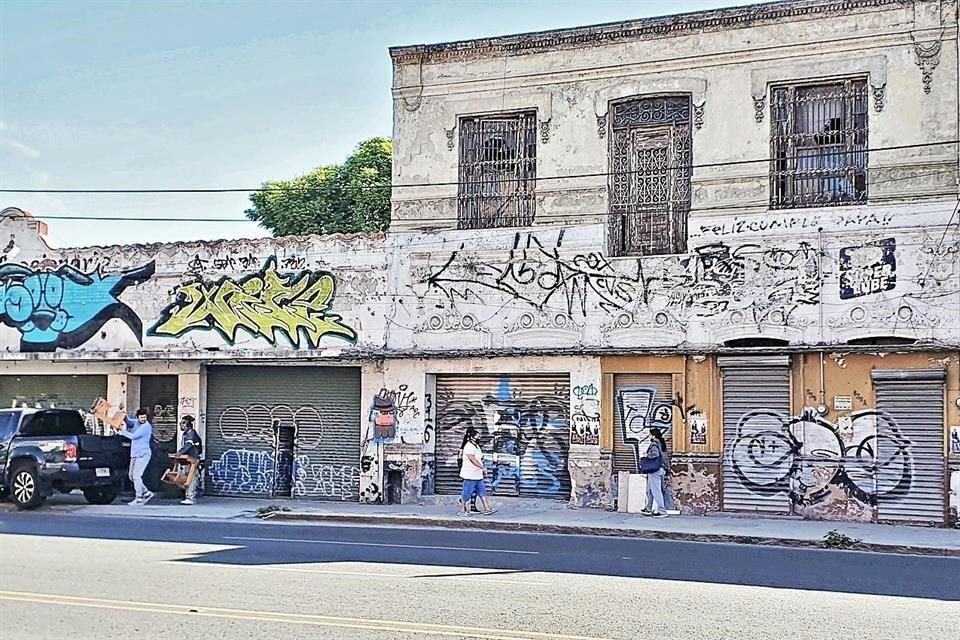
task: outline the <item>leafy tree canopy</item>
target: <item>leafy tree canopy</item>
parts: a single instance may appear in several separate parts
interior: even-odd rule
[[[263,189],[250,195],[253,206],[245,211],[246,216],[268,229],[276,236],[291,235],[371,232],[385,231],[389,227],[392,141],[384,138],[371,138],[360,143],[353,152],[343,163],[320,167],[304,175],[285,181],[271,181],[263,183]]]

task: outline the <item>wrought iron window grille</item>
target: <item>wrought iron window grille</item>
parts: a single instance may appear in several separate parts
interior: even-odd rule
[[[458,203],[458,229],[472,229],[529,226],[534,223],[537,143],[538,134],[535,111],[520,113],[464,118],[459,120],[460,142]]]
[[[679,254],[686,252],[688,216],[691,204],[692,143],[691,124],[691,99],[689,95],[636,98],[611,105],[612,121],[609,154],[610,171],[608,187],[609,195],[608,231],[611,254],[615,256]]]
[[[773,87],[771,93],[771,161],[770,174],[771,208],[776,209],[866,204],[867,200],[868,134],[868,105],[870,93],[865,79],[848,79],[827,83]]]

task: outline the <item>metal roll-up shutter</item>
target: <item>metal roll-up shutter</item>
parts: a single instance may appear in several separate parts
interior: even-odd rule
[[[359,495],[360,459],[361,377],[359,369],[344,367],[296,367],[216,366],[208,368],[207,389],[207,440],[205,444],[207,465],[207,492],[215,495],[264,497],[289,496],[336,500],[357,500]]]
[[[178,408],[178,375],[141,375],[139,379],[140,384],[139,405],[146,409],[153,428],[153,454],[144,477],[144,482],[150,490],[171,497],[178,495],[179,488],[162,482],[162,477],[169,466],[169,455],[177,451],[179,445],[177,412]]]
[[[919,370],[915,371],[873,371],[878,413],[876,440],[876,482],[878,519],[886,521],[899,521],[943,523],[945,517],[944,494],[944,371]]]
[[[614,378],[614,443],[613,456],[614,472],[638,473],[638,459],[645,454],[649,443],[649,429],[655,426],[663,430],[668,449],[672,452],[672,401],[673,395],[671,374],[616,374]]]
[[[495,495],[563,499],[569,499],[571,489],[568,467],[569,446],[570,384],[568,374],[540,375],[437,375],[436,380],[436,432],[437,436],[435,490],[437,494],[459,494],[461,489],[457,454],[467,427],[477,427],[485,456],[488,486]]]
[[[783,428],[789,419],[791,410],[790,369],[776,364],[747,366],[736,363],[740,366],[722,367],[724,448],[723,471],[723,510],[778,514],[790,512],[789,490],[791,466],[789,457],[794,449],[789,436]]]
[[[16,406],[70,408],[80,410],[86,417],[87,428],[92,432],[96,431],[97,421],[89,414],[89,410],[97,397],[105,398],[107,394],[107,375],[2,375],[0,379],[0,406],[5,407]]]

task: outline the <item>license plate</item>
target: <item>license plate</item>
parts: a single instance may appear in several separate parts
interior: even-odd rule
[[[96,468],[96,476],[99,477],[109,477],[110,475],[110,469],[108,468]]]

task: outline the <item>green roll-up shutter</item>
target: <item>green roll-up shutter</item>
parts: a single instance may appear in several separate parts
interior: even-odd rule
[[[207,492],[216,495],[268,497],[288,496],[335,500],[358,500],[360,472],[361,376],[359,369],[346,367],[298,367],[216,366],[208,368],[207,397]]]
[[[107,375],[2,375],[0,379],[0,406],[5,408],[15,406],[70,408],[80,410],[86,415],[97,397],[107,397]],[[94,431],[96,420],[87,416],[88,429]]]

